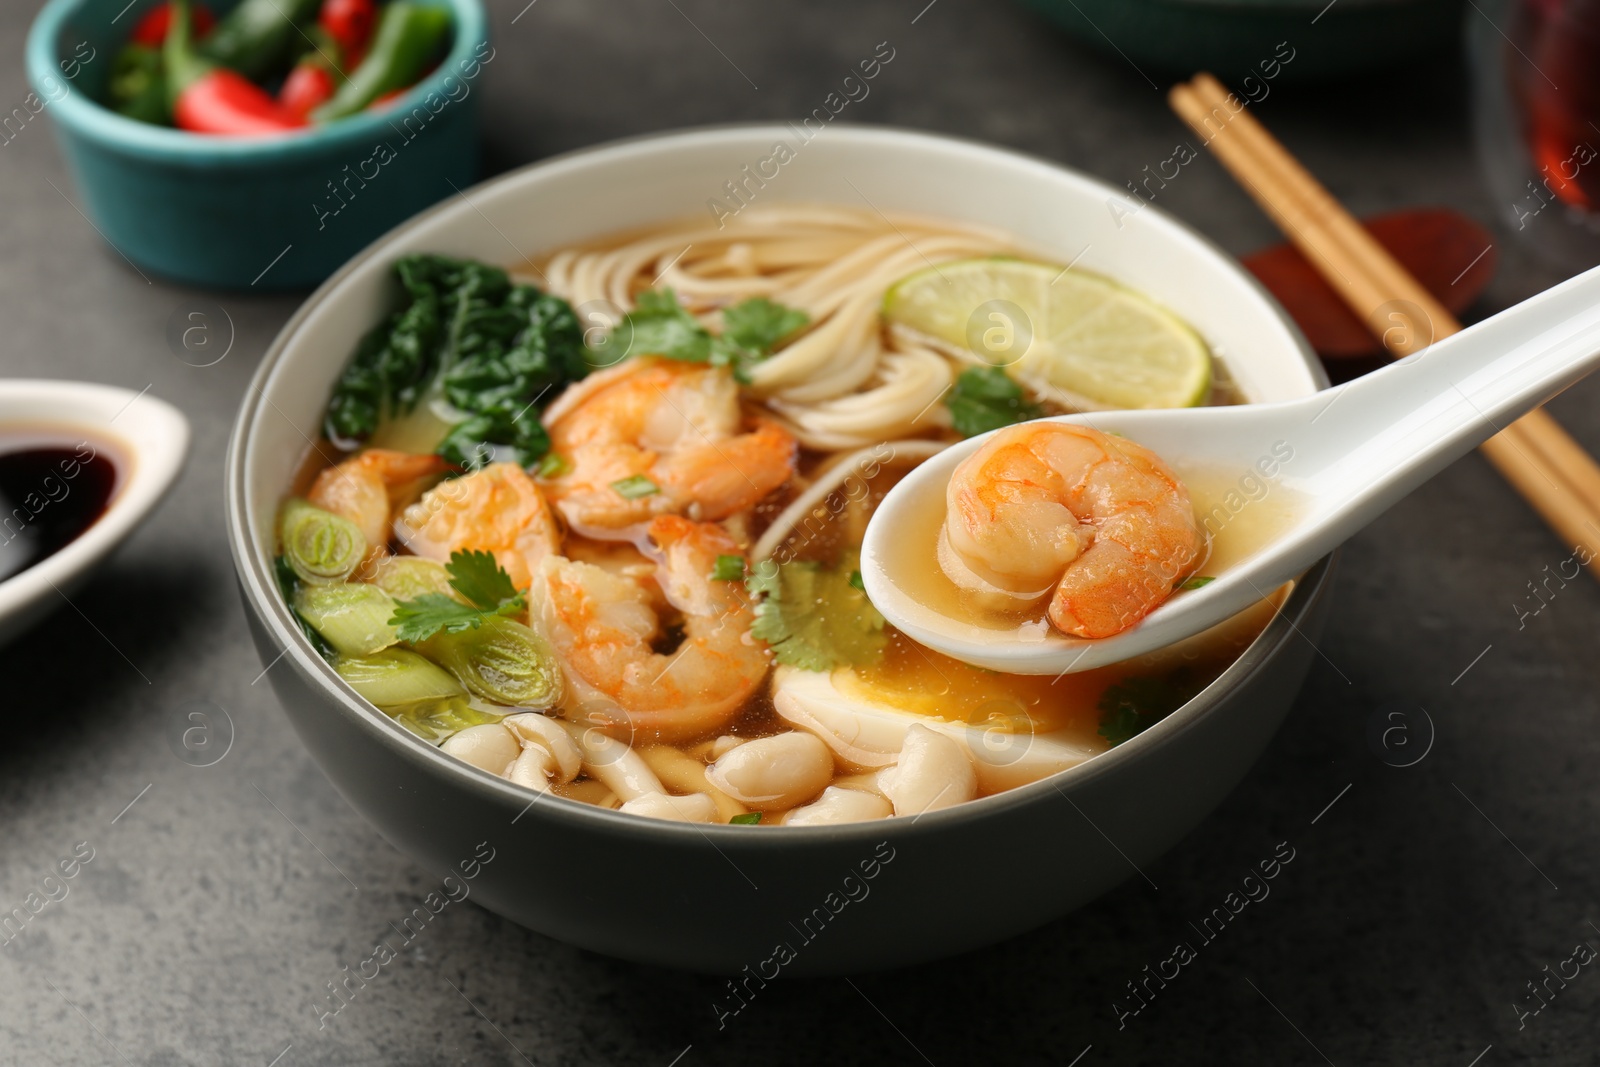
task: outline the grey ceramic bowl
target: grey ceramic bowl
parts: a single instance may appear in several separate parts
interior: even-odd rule
[[[1238,662],[1188,705],[1133,740],[1077,768],[1023,788],[919,817],[823,828],[761,829],[657,822],[528,792],[437,752],[354,695],[302,639],[274,586],[272,521],[348,352],[393,299],[388,265],[403,252],[429,250],[508,263],[563,243],[674,216],[703,212],[747,166],[770,177],[746,188],[760,201],[833,201],[936,214],[1004,227],[1049,253],[1127,281],[1186,316],[1225,358],[1250,395],[1265,400],[1305,394],[1326,384],[1294,325],[1239,266],[1189,229],[1148,207],[1129,217],[1106,211],[1116,190],[1051,163],[964,141],[888,129],[839,128],[808,144],[789,126],[750,126],[689,131],[590,149],[508,173],[416,218],[372,245],[320,288],[283,329],[262,363],[231,438],[226,491],[230,541],[254,637],[278,698],[312,756],[344,797],[394,845],[440,876],[469,864],[473,900],[525,926],[597,952],[670,967],[761,976],[850,972],[913,963],[989,944],[1063,915],[1135,874],[1179,840],[1235,786],[1283,719],[1307,670],[1326,605],[1327,560],[1306,575],[1280,614]],[[783,141],[794,158],[763,167]]]

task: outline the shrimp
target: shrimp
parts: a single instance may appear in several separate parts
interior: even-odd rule
[[[765,644],[748,634],[755,616],[743,583],[712,578],[719,556],[743,554],[721,528],[674,516],[657,516],[647,527],[657,561],[655,581],[668,602],[682,614],[683,639],[674,652],[656,652],[653,647],[663,635],[663,620],[652,606],[652,591],[639,581],[593,565],[557,556],[546,557],[535,578],[533,617],[557,650],[574,702],[567,714],[629,739],[682,740],[721,729],[764,681],[771,655]]]
[[[947,490],[947,515],[939,552],[941,567],[960,587],[997,590],[1018,604],[1035,603],[1049,595],[1049,621],[1063,633],[1090,638],[1107,637],[1131,627],[1168,597],[1177,581],[1197,563],[1205,543],[1185,487],[1159,457],[1135,443],[1082,426],[1046,422],[1024,424],[1001,430],[957,467]]]
[[[350,520],[358,527],[366,540],[369,561],[385,551],[389,538],[391,512],[415,490],[420,480],[447,471],[448,465],[441,457],[381,449],[367,449],[357,455],[319,473],[307,497],[312,504]]]
[[[749,508],[789,480],[795,469],[797,445],[793,436],[773,422],[760,422],[750,432],[740,432],[739,387],[725,368],[662,359],[634,358],[579,385],[575,396],[558,401],[547,415],[553,451],[572,465],[567,473],[545,484],[550,497],[574,528],[592,537],[633,538],[639,526],[659,514],[681,514],[697,521],[717,521]]]
[[[542,558],[559,550],[560,530],[537,484],[515,463],[494,463],[472,474],[441,483],[401,513],[394,523],[396,537],[417,555],[445,562],[457,550],[489,551],[519,589],[528,587]]]

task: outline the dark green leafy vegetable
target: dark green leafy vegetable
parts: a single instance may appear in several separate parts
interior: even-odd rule
[[[759,597],[750,633],[772,646],[777,662],[813,671],[826,671],[842,665],[865,666],[881,658],[889,638],[884,632],[885,619],[849,578],[855,571],[855,560],[849,559],[830,569],[810,560],[778,564],[769,559],[754,566],[745,582],[752,597]]]
[[[762,820],[762,813],[758,811],[753,811],[732,816],[729,820],[729,825],[758,825]]]
[[[713,580],[726,581],[740,581],[745,578],[746,570],[746,564],[743,556],[733,555],[717,555],[711,575]]]
[[[439,593],[426,593],[411,599],[397,602],[389,624],[394,627],[400,640],[413,643],[424,641],[440,632],[452,634],[479,628],[487,617],[514,615],[525,607],[524,596],[515,589],[509,576],[488,552],[458,551],[453,553],[446,567],[452,577],[450,583],[463,600]]]
[[[1135,677],[1125,679],[1110,686],[1103,692],[1096,706],[1102,715],[1098,733],[1114,746],[1128,740],[1183,705],[1192,694],[1188,686],[1173,678],[1151,677]]]
[[[643,475],[636,475],[610,483],[612,488],[626,499],[633,500],[658,493],[661,489],[654,481]]]
[[[513,282],[504,270],[485,264],[432,255],[411,255],[397,261],[394,268],[406,294],[406,305],[365,336],[337,385],[325,418],[325,434],[337,442],[358,442],[370,436],[386,420],[410,413],[419,403],[440,396],[467,418],[453,427],[435,451],[451,462],[472,470],[503,458],[531,467],[548,451],[549,441],[537,415],[568,384],[588,374],[581,329],[570,305],[533,287]]]
[[[681,306],[671,288],[641,292],[636,299],[637,308],[625,316],[614,332],[613,341],[619,351],[731,367],[737,381],[748,382],[750,366],[768,357],[775,345],[810,322],[808,314],[761,297],[748,299],[723,310],[724,329],[721,335],[713,335]]]
[[[279,590],[299,627],[318,654],[330,662],[336,658],[339,653],[293,608],[301,585],[301,580],[285,556],[281,555],[274,560],[274,572]]]
[[[998,367],[969,367],[959,375],[955,385],[944,401],[951,414],[954,428],[966,438],[1040,416],[1043,412],[1042,408],[1025,400],[1022,387]]]

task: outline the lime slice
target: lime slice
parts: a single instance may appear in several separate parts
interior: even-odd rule
[[[1211,387],[1211,360],[1203,340],[1184,322],[1138,294],[1094,274],[1036,262],[996,257],[948,262],[911,275],[894,285],[884,297],[885,318],[968,352],[978,360],[1004,368],[1021,380],[1035,379],[1104,406],[1116,408],[1192,407],[1205,402]]]

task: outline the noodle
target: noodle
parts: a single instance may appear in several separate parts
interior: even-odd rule
[[[691,222],[632,234],[615,243],[559,251],[542,266],[549,290],[578,307],[587,324],[613,325],[644,289],[671,288],[687,310],[708,326],[717,327],[722,307],[760,296],[807,312],[812,321],[804,333],[750,370],[750,390],[808,448],[832,451],[934,431],[948,425],[948,413],[936,402],[949,389],[959,362],[975,357],[882,328],[878,312],[886,289],[908,275],[953,260],[1018,251],[1011,238],[982,228],[854,208],[790,205],[748,210],[719,229]],[[1071,408],[1085,406],[1051,395]]]

